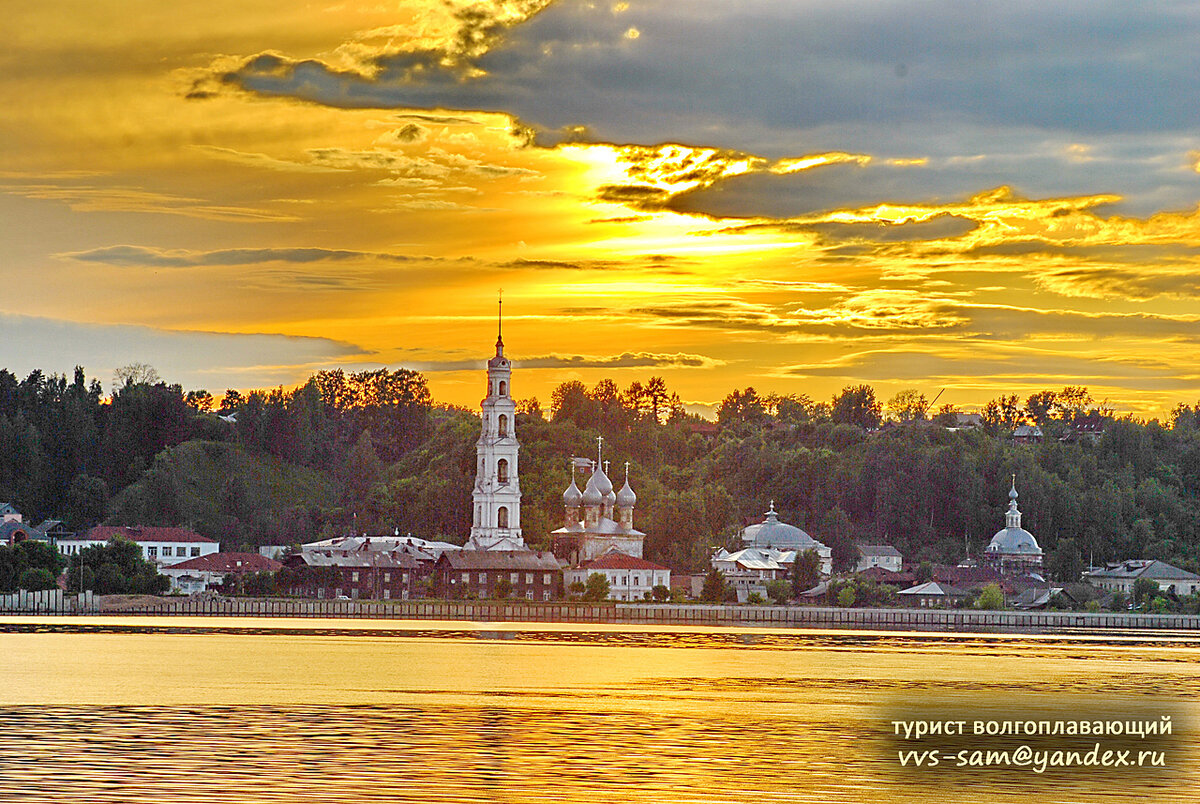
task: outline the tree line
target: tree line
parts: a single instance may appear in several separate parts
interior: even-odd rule
[[[522,525],[529,544],[548,547],[550,531],[562,524],[561,494],[570,480],[570,457],[595,454],[597,436],[603,436],[613,482],[622,483],[626,460],[638,500],[634,525],[647,533],[646,556],[680,570],[705,568],[715,546],[737,547],[737,532],[774,502],[781,517],[832,547],[840,570],[855,561],[855,542],[893,543],[910,561],[953,562],[981,552],[1002,524],[1007,490],[1015,473],[1024,525],[1046,550],[1049,573],[1069,580],[1090,561],[1156,557],[1195,571],[1200,568],[1200,405],[1179,405],[1166,422],[1114,417],[1081,386],[1043,391],[1023,399],[1003,393],[983,407],[977,429],[958,429],[962,412],[914,390],[880,401],[871,385],[851,385],[824,402],[799,394],[761,394],[752,388],[732,390],[717,407],[716,425],[686,412],[662,377],[621,385],[612,380],[561,383],[544,409],[535,398],[519,401],[516,426],[521,445]],[[80,369],[70,378],[34,372],[22,380],[0,370],[0,501],[11,501],[30,518],[57,517],[76,530],[95,523],[184,525],[223,542],[224,550],[303,541],[353,532],[394,532],[459,542],[469,533],[478,412],[435,403],[421,374],[412,371],[320,372],[298,387],[225,393],[219,401],[206,391],[186,391],[145,372],[118,377],[110,396]],[[1018,421],[1043,427],[1041,443],[1015,444],[1009,434]],[[1104,421],[1090,439],[1064,439],[1079,420]]]

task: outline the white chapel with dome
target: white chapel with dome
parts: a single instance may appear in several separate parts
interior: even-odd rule
[[[1033,535],[1021,527],[1021,513],[1017,505],[1018,493],[1015,489],[1015,476],[1008,496],[1010,501],[1005,516],[1005,527],[995,534],[984,553],[983,560],[985,564],[994,568],[1004,574],[1041,573],[1044,555]]]

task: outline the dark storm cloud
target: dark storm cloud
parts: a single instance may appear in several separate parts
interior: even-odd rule
[[[792,129],[842,123],[924,123],[934,118],[1083,131],[1183,130],[1200,123],[1200,56],[1193,44],[1198,21],[1193,4],[1161,3],[1134,13],[1123,2],[966,4],[937,0],[899,3],[862,0],[840,3],[692,0],[685,15],[673,1],[632,2],[627,13],[612,14],[607,3],[561,2],[503,33],[503,40],[473,62],[488,76],[464,81],[460,70],[444,66],[445,51],[396,52],[379,57],[375,76],[337,71],[317,60],[295,61],[270,51],[247,59],[241,68],[225,74],[227,82],[270,94],[290,94],[332,104],[459,108],[505,110],[551,131],[585,124],[600,139],[651,144],[684,130],[688,141],[709,141],[697,131],[706,116]],[[624,36],[631,27],[640,33],[634,41]]]
[[[632,2],[622,14],[606,4],[567,0],[511,28],[479,21],[483,44],[448,58],[446,50],[380,53],[366,73],[266,51],[197,81],[194,95],[232,87],[264,95],[290,97],[333,106],[493,111],[516,115],[547,144],[564,138],[617,143],[684,142],[737,150],[773,159],[832,149],[895,157],[930,157],[929,166],[920,169],[849,166],[778,177],[752,176],[696,192],[681,208],[733,216],[796,214],[795,210],[835,208],[884,199],[908,202],[958,196],[1008,183],[1031,195],[1120,191],[1138,212],[1187,204],[1195,197],[1198,175],[1183,164],[1200,124],[1200,12],[1192,3],[1160,3],[1135,9],[1117,0],[1081,4],[1061,2],[959,3],[948,0],[813,2],[691,0],[684,14],[674,1]],[[635,208],[653,208],[660,198],[649,188],[609,188],[609,194]]]

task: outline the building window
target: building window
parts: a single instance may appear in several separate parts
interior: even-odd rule
[[[510,575],[510,583],[515,586],[519,581],[519,573],[513,571]]]
[[[507,507],[500,507],[497,512],[497,526],[500,528],[509,528],[509,512]]]
[[[187,555],[187,547],[176,547],[176,556],[183,557]]]
[[[533,585],[533,577],[532,573],[525,573],[525,581],[526,585]]]
[[[498,423],[498,435],[500,438],[504,438],[508,436],[508,420],[507,416],[503,414],[499,416]]]
[[[499,459],[497,466],[497,479],[499,483],[504,484],[509,481],[509,467],[506,459]]]
[[[534,599],[534,595],[533,590],[527,590],[526,593],[526,597],[529,601]]]
[[[552,577],[550,573],[544,573],[543,578],[543,584],[548,585],[552,584]]]
[[[402,573],[402,583],[407,584],[409,581],[409,576],[407,572],[406,573]]]
[[[465,584],[469,582],[469,572],[464,572],[461,574],[462,580]]]
[[[486,573],[480,572],[478,575],[478,583],[481,585],[486,585],[487,578]]]
[[[383,582],[386,583],[390,583],[391,579],[391,575],[390,572],[385,572],[383,575]]]
[[[549,590],[545,590],[544,592],[543,590],[543,601],[549,601],[551,598],[551,594]]]
[[[507,396],[507,383],[504,381],[499,381],[499,396]]]
[[[355,571],[351,573],[351,578],[352,582],[358,582],[359,580],[359,572]]]
[[[146,548],[147,552],[147,556],[150,558],[157,558],[157,547],[152,546]]]
[[[192,547],[190,551],[190,556],[195,557],[200,556],[201,552],[201,547]]]
[[[383,591],[383,599],[388,600],[386,599],[390,599],[390,589],[385,588]]]

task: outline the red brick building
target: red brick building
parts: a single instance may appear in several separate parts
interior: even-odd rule
[[[341,553],[333,551],[302,551],[286,558],[285,567],[280,574],[280,586],[287,594],[322,599],[335,599],[340,598],[382,600],[396,599],[401,600],[429,596],[428,565],[404,551],[363,550]]]
[[[458,550],[445,552],[438,559],[434,568],[436,595],[452,599],[508,597],[547,602],[561,596],[562,584],[562,571],[558,561],[551,552]]]

